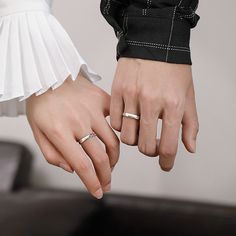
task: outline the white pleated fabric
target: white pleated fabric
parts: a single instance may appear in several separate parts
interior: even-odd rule
[[[101,78],[89,68],[87,64],[79,54],[68,35],[60,24],[51,13],[51,1],[47,0],[0,0],[0,116],[15,116],[25,114],[25,100],[33,94],[40,95],[50,89],[55,89],[61,85],[70,75],[73,81],[76,79],[80,71],[90,80],[93,82]]]

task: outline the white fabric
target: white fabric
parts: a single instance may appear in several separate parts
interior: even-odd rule
[[[60,86],[69,75],[74,81],[80,71],[90,80],[94,82],[100,78],[97,74],[92,71],[77,51],[68,35],[59,23],[51,13],[51,0],[0,0],[0,116],[16,116],[21,114],[25,114],[25,99],[34,94],[39,95],[51,88],[54,89]]]

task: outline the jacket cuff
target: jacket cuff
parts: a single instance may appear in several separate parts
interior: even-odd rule
[[[189,42],[190,44],[190,36],[191,26],[188,21],[185,20],[178,17],[177,12],[173,12],[171,16],[167,17],[141,16],[137,17],[130,14],[124,16],[124,20],[121,34],[117,32],[117,36],[119,40],[117,48],[117,60],[121,57],[127,57],[161,61],[171,63],[183,64],[187,64],[192,65]]]

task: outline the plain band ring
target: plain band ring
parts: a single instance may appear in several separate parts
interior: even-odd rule
[[[140,120],[140,116],[136,115],[137,114],[127,113],[123,113],[123,117],[132,118],[130,119]]]
[[[78,141],[80,145],[87,141],[88,140],[93,138],[97,136],[95,133],[91,133],[82,138]]]

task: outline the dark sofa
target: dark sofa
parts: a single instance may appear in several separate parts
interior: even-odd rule
[[[106,195],[104,199],[100,201],[94,199],[86,193],[80,192],[74,192],[51,189],[37,189],[30,185],[29,175],[32,158],[28,149],[21,145],[14,143],[0,142],[0,186],[5,186],[0,188],[0,236],[85,236],[89,235],[136,236],[142,235],[146,236],[171,236],[176,235],[185,236],[219,236],[232,236],[236,235],[236,207],[217,205],[179,200],[141,197],[111,194]]]

